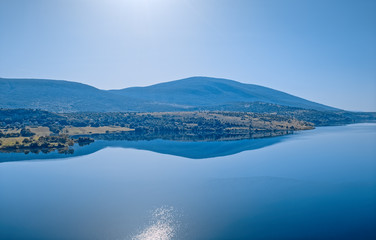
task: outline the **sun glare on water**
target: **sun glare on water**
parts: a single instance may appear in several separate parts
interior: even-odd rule
[[[134,240],[170,240],[177,235],[176,234],[178,227],[178,222],[176,219],[176,213],[173,207],[168,207],[164,206],[156,209],[152,213],[152,219],[149,225],[137,235],[131,238]]]

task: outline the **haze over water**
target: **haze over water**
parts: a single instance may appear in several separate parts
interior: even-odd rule
[[[225,154],[215,154],[214,145],[219,151],[226,146],[203,142],[173,144],[169,141],[157,140],[148,142],[147,146],[154,146],[146,150],[140,142],[117,143],[88,155],[78,155],[63,159],[3,162],[0,166],[0,239],[205,239],[374,239],[376,235],[376,147],[376,124],[356,124],[336,127],[324,127],[287,136],[266,139],[244,140],[232,143],[242,147],[246,141],[254,141],[252,147],[247,147]],[[186,154],[189,149],[196,149],[200,154]],[[1,154],[0,158],[6,159],[6,154]]]

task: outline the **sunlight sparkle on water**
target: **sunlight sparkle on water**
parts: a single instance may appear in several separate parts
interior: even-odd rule
[[[174,212],[175,212],[173,207],[167,207],[165,206],[155,209],[152,214],[152,219],[149,225],[139,234],[133,237],[132,236],[132,240],[170,240],[175,236],[178,225],[176,220],[174,216]]]

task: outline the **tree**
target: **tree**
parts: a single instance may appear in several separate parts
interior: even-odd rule
[[[29,130],[31,129],[22,128],[20,132],[20,135],[24,137],[30,137],[36,134],[34,133],[33,133]]]

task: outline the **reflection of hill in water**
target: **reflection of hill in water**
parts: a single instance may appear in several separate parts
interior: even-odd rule
[[[56,152],[52,152],[47,154],[41,153],[37,154],[31,153],[27,154],[21,153],[0,153],[0,162],[45,159],[51,159],[66,158],[87,155],[108,147],[113,147],[130,148],[151,151],[159,153],[172,155],[194,159],[200,159],[224,156],[236,154],[240,152],[263,148],[275,144],[284,140],[286,136],[277,137],[254,139],[250,139],[227,141],[215,141],[195,142],[179,141],[163,140],[159,139],[155,140],[141,140],[137,141],[115,140],[97,140],[92,144],[82,147],[74,146],[74,154],[60,154]]]

